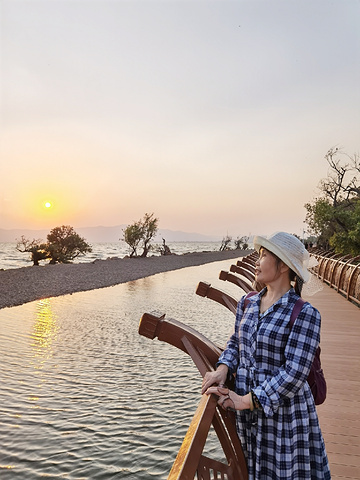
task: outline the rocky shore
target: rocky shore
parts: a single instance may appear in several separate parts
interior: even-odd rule
[[[155,256],[143,258],[133,258],[97,260],[91,263],[47,265],[34,267],[35,266],[0,271],[0,308],[10,307],[45,298],[107,287],[150,276],[159,273],[229,259],[237,259],[248,254],[250,251],[236,250],[219,252],[198,252],[181,255]]]

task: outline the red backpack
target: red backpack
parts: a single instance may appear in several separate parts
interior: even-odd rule
[[[320,354],[321,351],[320,346],[317,347],[314,358],[307,380],[310,387],[316,405],[320,405],[324,402],[326,398],[327,388],[326,382],[323,371],[321,367]],[[291,330],[293,325],[305,302],[301,297],[296,302],[293,308],[290,319],[289,325]],[[259,292],[249,292],[246,296],[245,300],[244,309],[246,308],[249,302],[249,298]]]

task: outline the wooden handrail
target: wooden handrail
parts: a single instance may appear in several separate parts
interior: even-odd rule
[[[233,272],[239,275],[232,275],[231,273],[222,270],[219,275],[219,279],[223,280],[228,281],[238,286],[246,293],[254,290],[259,291],[263,289],[265,285],[257,282],[255,279],[255,268],[247,262],[248,257],[244,257],[243,261],[238,261],[236,265],[231,265],[230,272]],[[251,259],[254,265],[256,260],[258,259],[258,254],[259,253],[255,252],[251,255]],[[240,277],[244,277],[251,282],[250,283],[245,280]]]
[[[311,254],[318,260],[318,265],[311,269],[312,273],[338,292],[342,294],[350,301],[360,306],[360,256],[351,258],[330,252],[323,252],[320,254],[312,251]]]
[[[216,408],[217,401],[215,395],[207,396],[203,395],[190,425],[168,477],[168,480],[189,479],[194,479],[208,434]]]
[[[255,274],[255,262],[250,263],[246,261],[245,260],[246,257],[244,257],[241,261],[237,261],[236,265],[250,271],[251,273]]]
[[[228,281],[238,286],[239,287],[247,293],[253,290],[252,286],[249,283],[238,276],[232,274],[226,271],[222,270],[219,275],[219,279],[226,281]]]
[[[197,473],[198,479],[210,479],[210,470],[214,474],[213,479],[224,478],[231,480],[248,480],[246,463],[236,430],[234,413],[226,414],[217,404],[217,398],[213,395],[209,396],[203,395],[169,475],[168,480],[192,480]],[[142,315],[139,327],[139,334],[152,339],[157,338],[177,347],[190,355],[202,376],[207,372],[214,369],[219,356],[222,350],[205,337],[195,330],[173,319],[166,319],[164,314],[157,312],[153,312]],[[213,425],[227,460],[227,464],[210,459],[202,455],[203,450],[211,424]]]
[[[236,273],[243,276],[244,277],[252,282],[254,281],[255,277],[254,273],[253,273],[248,270],[233,264],[230,267],[230,272]]]
[[[224,306],[230,310],[235,315],[238,302],[239,301],[228,294],[220,290],[213,287],[209,283],[205,282],[199,282],[199,283],[196,289],[196,294],[200,296],[209,298]]]
[[[187,353],[188,353],[183,341],[185,335],[195,347],[205,356],[210,365],[215,365],[222,351],[221,347],[218,347],[204,336],[190,327],[172,318],[165,319],[165,314],[155,311],[150,313],[146,313],[142,316],[139,327],[139,334],[151,339],[157,338],[161,341],[168,343]],[[196,365],[203,376],[207,370],[202,366]],[[198,361],[197,356],[193,361]]]

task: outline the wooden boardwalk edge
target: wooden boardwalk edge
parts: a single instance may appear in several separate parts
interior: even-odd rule
[[[317,407],[321,427],[325,441],[333,480],[347,479],[360,480],[360,309],[327,285],[324,285],[324,289],[314,295],[304,298],[320,311],[322,319],[321,340],[321,360],[327,383],[328,389],[327,398],[324,404]]]

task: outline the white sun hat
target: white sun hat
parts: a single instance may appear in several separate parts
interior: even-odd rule
[[[281,260],[305,282],[309,280],[310,276],[310,272],[308,271],[309,255],[302,242],[296,236],[283,232],[277,232],[267,237],[263,236],[255,236],[253,240],[254,248],[259,252],[261,247],[263,247],[274,254]]]

